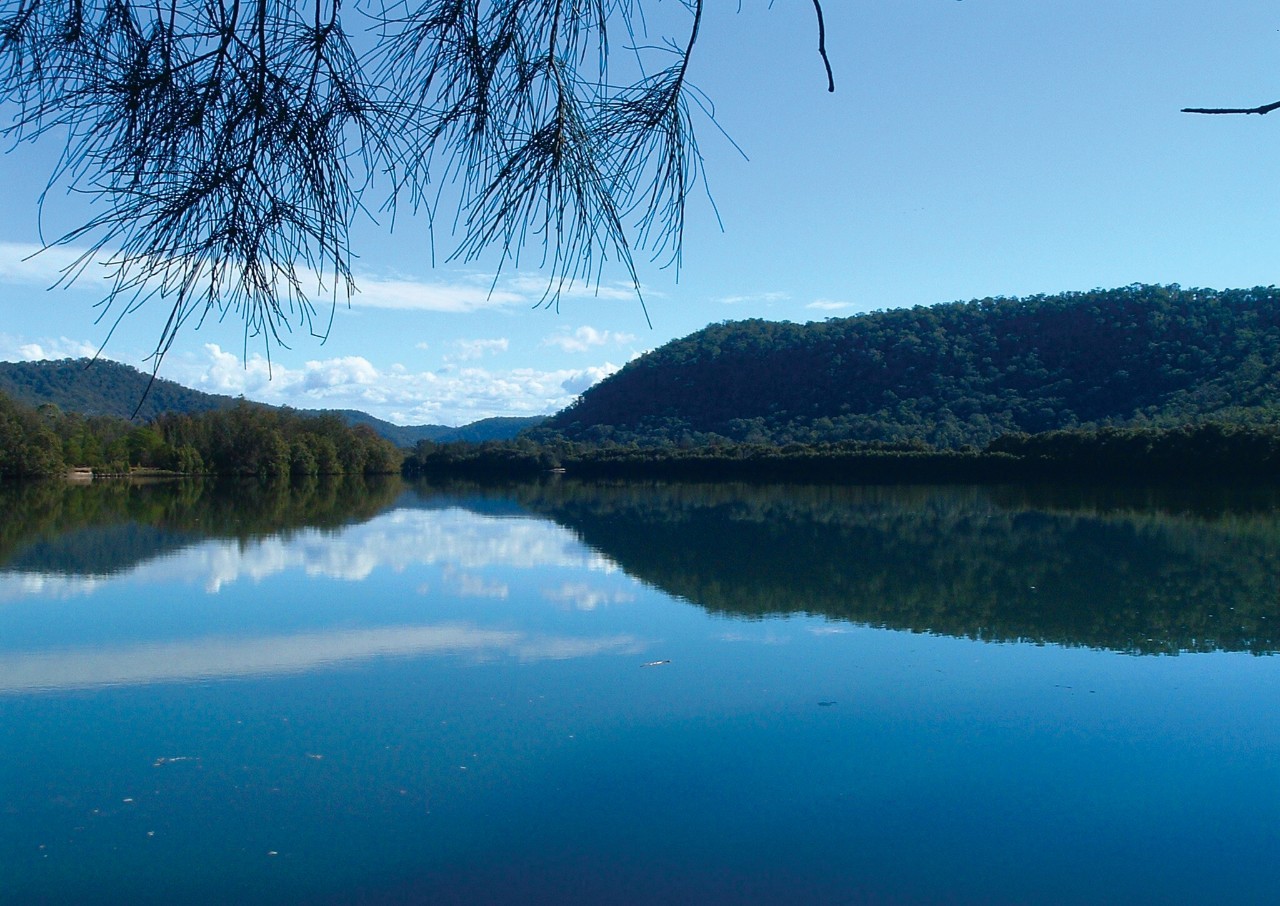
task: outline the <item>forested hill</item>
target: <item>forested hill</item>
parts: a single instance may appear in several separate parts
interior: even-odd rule
[[[132,417],[136,408],[139,419],[147,420],[164,413],[194,414],[230,408],[237,401],[233,397],[194,390],[172,381],[158,378],[152,384],[150,376],[128,365],[104,359],[93,360],[81,358],[42,361],[0,362],[0,391],[19,402],[34,407],[51,403],[66,411],[91,416]]]
[[[886,311],[807,324],[753,320],[715,324],[634,360],[544,424],[575,440],[712,441],[716,435],[740,441],[920,440],[941,446],[980,445],[1001,434],[1103,424],[1171,425],[1210,419],[1245,423],[1280,422],[1280,290],[1274,287],[1221,291],[1135,284],[1119,289],[1023,298],[998,298]]]
[[[132,417],[136,408],[138,420],[148,421],[162,414],[195,414],[232,408],[237,402],[237,398],[198,391],[166,379],[151,380],[149,375],[131,366],[109,360],[80,358],[48,361],[0,362],[0,392],[31,408],[52,403],[64,411],[90,416]],[[333,410],[307,414],[337,414],[349,425],[366,424],[381,436],[402,447],[410,447],[422,439],[438,441],[507,439],[515,436],[521,429],[537,425],[543,418],[490,418],[459,427],[440,425],[397,425],[356,410]]]

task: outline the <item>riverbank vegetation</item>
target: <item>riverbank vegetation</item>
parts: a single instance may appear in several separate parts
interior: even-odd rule
[[[389,474],[400,471],[402,452],[365,425],[347,426],[338,415],[313,416],[241,402],[227,409],[191,414],[162,414],[142,425],[112,416],[86,416],[48,404],[35,408],[22,405],[0,393],[0,476],[32,476],[61,474],[73,469],[86,469],[98,474],[124,474],[141,469],[178,473],[279,477],[292,475]]]
[[[981,448],[944,449],[920,442],[844,442],[782,445],[721,442],[688,447],[591,444],[555,439],[540,444],[530,439],[479,444],[419,444],[403,462],[408,477],[527,477],[557,469],[579,477],[891,483],[896,482],[979,482],[1073,480],[1137,483],[1280,481],[1280,426],[1239,425],[1212,422],[1171,428],[1102,428],[1004,434]]]
[[[1078,480],[1133,483],[1274,482],[1280,479],[1280,426],[1212,422],[1174,427],[1111,427],[1003,434],[982,447],[943,448],[916,440],[895,442],[737,443],[722,440],[697,445],[588,443],[553,435],[504,441],[438,443],[424,440],[407,454],[362,425],[349,427],[336,415],[310,416],[243,403],[226,410],[190,415],[162,415],[141,426],[116,418],[63,412],[55,406],[25,407],[0,395],[0,476],[57,475],[77,468],[106,476],[143,471],[269,477],[402,473],[410,477],[524,478],[561,471],[583,478],[655,478],[678,480],[821,481],[877,483]]]

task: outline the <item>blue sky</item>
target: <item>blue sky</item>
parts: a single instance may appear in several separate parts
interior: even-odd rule
[[[1252,106],[1280,99],[1280,11],[1264,2],[960,0],[826,0],[827,44],[837,78],[837,93],[827,94],[810,0],[711,0],[692,70],[694,81],[714,102],[718,123],[745,155],[706,122],[699,134],[715,205],[696,195],[689,208],[682,269],[640,267],[651,327],[621,272],[605,272],[603,286],[568,293],[557,311],[536,309],[545,278],[529,268],[505,272],[496,283],[485,265],[447,265],[448,239],[437,237],[435,267],[423,223],[401,217],[393,234],[373,223],[358,225],[353,243],[360,294],[337,312],[326,342],[298,334],[267,363],[232,319],[185,332],[162,365],[161,375],[201,389],[305,408],[358,408],[399,423],[461,424],[486,416],[547,414],[635,356],[714,322],[745,318],[809,321],[880,309],[1000,295],[1026,295],[1148,282],[1223,288],[1273,284],[1280,245],[1280,117],[1203,117],[1178,113],[1182,106]],[[38,245],[36,199],[59,148],[50,143],[15,149],[0,160],[7,202],[0,212],[0,360],[91,354],[107,339],[92,281],[51,291],[59,254],[23,259]],[[143,368],[166,313],[154,303],[129,316],[106,345],[105,356]],[[55,197],[47,212],[45,234],[55,233],[74,203]]]

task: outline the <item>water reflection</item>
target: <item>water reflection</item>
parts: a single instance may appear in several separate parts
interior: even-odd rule
[[[243,486],[25,486],[2,488],[9,514],[0,548],[0,599],[94,595],[111,575],[140,582],[181,582],[214,595],[231,586],[291,573],[360,584],[380,569],[436,566],[435,590],[459,598],[507,600],[513,595],[504,570],[560,565],[605,574],[618,570],[711,612],[751,618],[802,613],[866,625],[995,641],[1025,641],[1148,653],[1224,650],[1272,653],[1280,646],[1280,503],[1273,491],[1135,492],[1049,488],[886,488],[547,482],[496,489],[467,485],[434,487],[348,481],[245,493]],[[583,611],[627,601],[632,593],[621,587],[601,589],[569,578],[543,597]]]
[[[397,626],[255,638],[211,638],[180,642],[0,655],[0,693],[51,691],[106,686],[288,674],[375,658],[466,654],[478,657],[508,656],[523,662],[631,653],[643,650],[640,642],[629,634],[594,638],[551,636],[459,625]]]
[[[532,518],[503,519],[519,511],[496,509],[484,500],[406,496],[399,481],[356,479],[323,484],[153,484],[103,483],[80,486],[52,482],[0,488],[0,506],[13,515],[5,524],[5,545],[0,550],[0,599],[31,596],[63,597],[92,594],[110,577],[128,577],[137,581],[198,583],[210,595],[240,581],[256,582],[287,572],[358,583],[380,568],[401,570],[411,565],[449,564],[448,582],[462,595],[504,597],[502,587],[469,572],[491,567],[578,566],[607,571],[614,568],[608,560],[582,548],[572,536]],[[231,515],[243,504],[243,516]]]
[[[186,486],[21,491],[33,508],[5,522],[0,570],[0,718],[7,740],[0,778],[0,902],[363,903],[643,902],[738,903],[1271,902],[1280,724],[1275,712],[1278,661],[1232,653],[1140,659],[1097,650],[1271,649],[1276,539],[1275,501],[1075,496],[1052,490],[586,485],[565,481],[506,488],[392,486],[349,496],[322,487],[285,492]],[[1230,638],[1219,614],[1244,610],[1255,634]],[[949,636],[1065,642],[1074,647],[979,643]]]
[[[655,484],[585,485],[563,483],[525,486],[519,494],[524,505],[565,525],[635,576],[711,611],[746,617],[804,613],[876,626],[988,640],[1081,645],[1135,653],[1224,650],[1273,653],[1280,628],[1280,502],[1273,491],[1132,492],[1111,489],[810,487]]]
[[[333,529],[366,520],[390,506],[403,489],[398,479],[349,477],[282,482],[189,480],[156,482],[100,481],[82,485],[58,481],[0,482],[0,511],[6,514],[0,525],[0,568],[25,573],[105,576],[128,570],[138,564],[209,538],[232,539],[243,542],[305,527]]]
[[[645,646],[632,632],[595,633],[529,625],[531,605],[590,607],[627,597],[623,591],[589,586],[580,577],[616,572],[616,567],[554,523],[479,500],[469,510],[453,498],[406,496],[400,483],[343,482],[326,491],[320,486],[207,485],[194,492],[191,484],[78,486],[47,484],[10,492],[33,507],[9,527],[9,560],[0,566],[0,635],[0,694],[296,674],[388,658],[458,656],[476,660],[508,658],[521,662],[639,653]],[[516,625],[480,605],[510,605],[514,596],[525,611]],[[550,570],[572,575],[533,598],[529,586]],[[236,499],[250,502],[241,520],[226,518]],[[12,528],[25,523],[30,538]]]

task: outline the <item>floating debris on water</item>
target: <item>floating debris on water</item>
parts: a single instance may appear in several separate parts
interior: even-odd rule
[[[832,699],[828,701],[819,701],[817,706],[824,707],[829,707],[834,706],[838,703]]]
[[[200,756],[169,756],[157,758],[153,763],[153,767],[159,767],[167,764],[190,761],[200,761]]]

